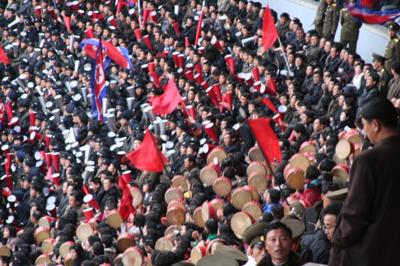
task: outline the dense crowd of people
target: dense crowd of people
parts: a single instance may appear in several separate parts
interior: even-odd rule
[[[400,55],[397,36],[398,23],[388,24],[390,42],[384,56],[376,54],[372,63],[366,62],[356,52],[358,32],[362,24],[335,6],[333,0],[323,0],[316,15],[315,29],[305,32],[300,19],[271,11],[280,37],[272,49],[263,50],[263,8],[260,3],[246,0],[195,0],[113,1],[1,0],[0,5],[1,46],[4,52],[0,57],[1,92],[0,103],[1,156],[0,185],[3,196],[0,200],[0,265],[7,265],[210,265],[302,265],[307,262],[328,264],[338,216],[347,192],[350,172],[354,159],[371,145],[363,130],[360,115],[362,106],[382,97],[391,101],[398,115],[400,110]],[[126,68],[111,60],[106,67],[107,94],[102,104],[104,121],[92,116],[92,79],[95,61],[81,44],[84,39],[100,39],[127,50],[132,64]],[[139,171],[126,155],[141,146],[147,128],[156,136],[157,147],[169,159],[162,172]],[[247,120],[270,117],[270,124],[279,140],[282,160],[266,161]],[[162,94],[169,79],[174,80],[183,100],[173,113],[159,117],[153,114],[149,98]],[[129,213],[120,205],[126,187],[132,198]],[[333,41],[339,21],[343,26],[341,42]],[[197,25],[202,18],[199,43],[195,45]]]

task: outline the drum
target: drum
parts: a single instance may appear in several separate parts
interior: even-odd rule
[[[124,266],[142,266],[143,262],[143,257],[140,251],[135,247],[130,247],[124,251],[122,258],[122,262]]]
[[[247,214],[250,215],[253,221],[259,221],[263,214],[263,212],[260,204],[256,201],[250,201],[243,206],[242,211]]]
[[[249,159],[251,162],[260,161],[265,161],[265,158],[260,148],[260,147],[256,146],[258,147],[253,147],[249,150],[248,155]]]
[[[76,235],[78,239],[82,241],[86,241],[87,240],[89,236],[93,235],[93,231],[92,226],[86,223],[83,223],[79,225],[76,231]]]
[[[39,244],[43,242],[45,240],[50,238],[50,235],[49,228],[38,227],[35,231],[34,233],[34,237],[37,244]]]
[[[194,224],[199,227],[204,229],[205,223],[202,217],[202,209],[201,207],[197,207],[194,212],[193,214]]]
[[[120,252],[124,252],[127,248],[134,246],[135,242],[135,241],[132,235],[128,233],[124,233],[120,234],[117,240],[117,248]]]
[[[229,195],[231,191],[232,187],[231,181],[229,178],[225,177],[220,177],[216,179],[213,184],[213,189],[216,194],[220,196],[225,197]]]
[[[246,170],[247,176],[249,176],[253,174],[253,173],[257,173],[266,175],[269,174],[268,168],[266,166],[263,162],[255,161],[249,164]]]
[[[305,173],[303,169],[299,168],[293,168],[289,165],[287,165],[284,170],[284,177],[288,186],[293,189],[297,190],[298,189],[304,188],[305,177]]]
[[[263,193],[267,187],[268,183],[268,180],[266,175],[265,174],[261,174],[257,172],[253,172],[248,178],[248,184],[256,189],[258,193]]]
[[[188,181],[186,177],[182,175],[177,175],[173,177],[171,181],[172,183],[172,187],[181,189],[184,192],[188,191],[189,185]]]
[[[227,155],[223,149],[219,147],[215,147],[212,151],[210,151],[207,157],[207,164],[214,163],[215,160],[214,159],[216,158],[219,164],[220,163],[221,163],[223,159],[224,159],[228,156]]]
[[[209,166],[206,166],[202,168],[200,172],[200,178],[204,185],[208,187],[208,186],[212,186],[214,182],[218,177],[218,174],[214,168]]]
[[[155,244],[155,249],[159,251],[172,251],[174,248],[174,244],[172,240],[168,237],[165,237],[165,236],[158,239]]]
[[[174,200],[183,201],[184,197],[182,191],[178,188],[171,187],[165,192],[165,196],[164,197],[167,204],[172,201]]]
[[[106,220],[108,225],[113,228],[116,229],[118,229],[121,225],[123,222],[122,218],[120,214],[117,210],[112,210],[107,216]]]
[[[343,160],[347,159],[354,151],[354,147],[352,143],[345,139],[341,139],[337,144],[335,148],[335,154],[338,159]]]
[[[231,227],[233,231],[237,238],[242,239],[243,235],[243,233],[248,227],[252,225],[252,218],[247,214],[243,212],[238,212],[234,214],[231,220]]]
[[[246,203],[252,200],[252,196],[251,191],[248,190],[243,187],[241,187],[234,190],[233,190],[231,198],[231,202],[236,209],[241,210]]]

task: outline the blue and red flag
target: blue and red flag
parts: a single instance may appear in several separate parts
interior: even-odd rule
[[[384,1],[380,0],[358,0],[353,4],[348,4],[347,6],[349,10],[351,15],[359,19],[363,22],[369,24],[384,24],[390,21],[395,19],[400,16],[400,8],[384,9]]]
[[[129,57],[128,49],[120,47],[116,47],[110,42],[102,41],[102,45],[104,48],[104,52],[106,56],[104,64],[105,64],[105,70],[109,64],[111,60],[120,66],[127,69],[132,69],[133,65]],[[98,39],[91,38],[93,39],[85,39],[81,42],[80,47],[84,50],[86,55],[94,60],[96,57],[96,53],[97,47],[99,43]]]
[[[107,92],[105,72],[103,62],[104,62],[104,58],[101,41],[97,47],[96,58],[93,69],[92,74],[91,80],[92,98],[92,115],[93,119],[97,119],[99,121],[103,121],[103,112],[102,107],[103,99],[106,95]]]

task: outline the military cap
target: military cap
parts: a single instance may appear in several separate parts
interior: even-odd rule
[[[389,31],[393,31],[398,32],[400,28],[399,26],[400,25],[395,22],[390,22],[385,26],[387,27]]]
[[[345,188],[341,189],[333,191],[327,193],[326,196],[329,200],[338,201],[344,201],[344,200],[346,197],[348,192],[348,188]]]
[[[243,234],[243,241],[249,244],[251,244],[256,240],[261,239],[259,238],[263,236],[263,234],[266,227],[267,229],[268,223],[264,222],[259,222],[252,225],[247,228],[246,229]]]
[[[376,60],[382,63],[384,63],[387,59],[387,58],[376,53],[374,53],[372,54],[373,60]]]
[[[281,219],[281,222],[285,224],[292,232],[292,239],[300,237],[304,232],[305,230],[305,226],[303,222],[299,219],[292,216],[286,216]]]

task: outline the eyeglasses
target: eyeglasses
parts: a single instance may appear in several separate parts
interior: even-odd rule
[[[331,226],[322,225],[321,228],[323,231],[329,230],[335,228]]]

